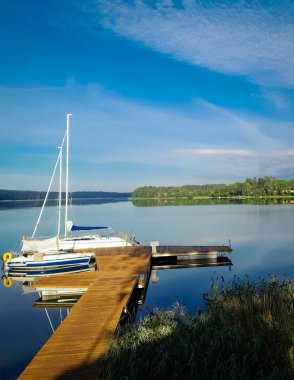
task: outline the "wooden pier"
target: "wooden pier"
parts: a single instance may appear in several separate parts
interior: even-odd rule
[[[85,292],[79,300],[72,308],[68,316],[49,339],[21,375],[19,379],[63,379],[67,378],[74,379],[97,379],[101,368],[101,359],[108,348],[121,316],[128,304],[134,288],[139,285],[139,280],[144,281],[150,262],[150,250],[137,249],[135,253],[132,247],[128,248],[106,255],[104,250],[100,251],[96,258],[99,270],[95,272],[54,276],[42,279],[35,284],[35,288],[39,291],[48,290],[77,290]]]
[[[188,255],[203,254],[204,247],[162,247],[155,244],[155,246],[144,246],[94,250],[98,271],[54,276],[42,279],[33,286],[39,291],[80,291],[83,295],[71,309],[69,314],[19,377],[20,380],[28,379],[32,380],[37,379],[47,380],[66,379],[98,379],[101,368],[101,361],[108,348],[121,317],[126,309],[135,288],[139,287],[147,289],[151,268],[152,257],[158,258],[158,254],[165,257],[184,254]],[[232,252],[230,247],[205,247],[207,253],[216,251],[222,253]]]
[[[122,312],[124,308],[127,304],[131,294],[138,281],[138,277],[129,277],[131,278],[96,279],[87,291],[73,307],[69,315],[49,339],[29,365],[21,375],[19,379],[93,379],[98,378],[101,367],[100,363],[101,359],[107,350],[111,339],[115,331]]]

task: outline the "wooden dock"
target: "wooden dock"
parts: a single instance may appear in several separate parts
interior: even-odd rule
[[[151,252],[139,250],[135,252],[130,249],[125,249],[113,254],[107,255],[102,251],[95,256],[100,270],[95,272],[54,276],[42,279],[35,284],[35,288],[39,291],[48,290],[81,290],[85,292],[79,300],[72,308],[70,313],[19,377],[21,379],[83,379],[97,379],[101,368],[101,359],[107,350],[122,314],[129,301],[133,291],[138,284],[141,277],[147,276],[147,271],[150,264]]]
[[[87,291],[73,307],[69,315],[53,334],[24,371],[19,378],[32,380],[37,379],[98,379],[101,368],[101,359],[107,350],[124,308],[127,304],[131,294],[138,281],[138,277],[134,277],[106,279],[101,279],[97,277]]]
[[[72,379],[98,379],[101,368],[101,361],[109,346],[120,319],[126,308],[133,292],[136,287],[147,288],[151,271],[151,259],[157,255],[166,257],[182,254],[186,255],[198,253],[203,255],[204,247],[162,247],[157,245],[156,247],[144,246],[94,250],[98,271],[54,276],[39,280],[35,285],[35,289],[41,292],[48,291],[79,291],[83,294],[66,318],[19,377],[19,379],[41,380]],[[206,247],[206,252],[215,251],[223,253],[232,251],[230,247]]]

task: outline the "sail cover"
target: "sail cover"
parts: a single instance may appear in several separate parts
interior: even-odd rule
[[[56,235],[55,237],[47,239],[40,240],[36,239],[26,240],[22,240],[22,246],[21,251],[24,252],[33,252],[31,251],[46,252],[52,250],[57,250],[59,249],[58,238]]]
[[[103,226],[80,226],[72,225],[71,229],[70,230],[70,231],[74,231],[91,230],[106,229],[110,229],[109,227]]]
[[[74,225],[72,221],[67,221],[66,226],[68,232],[75,231],[91,230],[106,229],[111,229],[110,227],[100,226],[88,226],[90,227],[84,226],[80,226]]]

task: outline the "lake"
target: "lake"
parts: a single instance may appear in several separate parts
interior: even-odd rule
[[[158,240],[161,245],[228,245],[230,241],[234,251],[229,255],[233,266],[191,268],[167,270],[157,270],[158,283],[150,282],[145,302],[140,308],[138,314],[139,319],[151,309],[155,307],[167,308],[177,300],[182,303],[193,313],[197,307],[203,307],[202,294],[210,289],[211,279],[223,276],[227,283],[235,276],[243,277],[248,275],[250,279],[267,278],[271,273],[294,278],[294,204],[267,204],[263,205],[245,204],[210,204],[156,207],[135,205],[128,201],[112,203],[73,205],[71,212],[73,220],[82,225],[108,225],[118,232],[134,233],[141,244],[148,245],[151,240]],[[24,293],[21,283],[15,281],[12,287],[6,288],[1,281],[0,290],[0,332],[1,336],[0,379],[13,379],[23,370],[52,333],[52,327],[56,328],[62,319],[66,317],[66,310],[50,310],[50,322],[44,309],[31,308],[39,295],[35,292]],[[39,212],[40,207],[26,207],[0,208],[0,230],[1,256],[5,251],[17,250],[22,236],[31,234]],[[48,221],[40,228],[39,235],[53,234],[56,218],[56,207],[47,207],[44,219]]]

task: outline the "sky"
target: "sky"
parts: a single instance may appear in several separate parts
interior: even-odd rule
[[[106,191],[131,191],[140,186],[175,186],[189,184],[224,183],[243,181],[249,177],[273,176],[285,179],[294,179],[294,1],[221,1],[167,0],[163,1],[121,0],[2,0],[0,8],[0,189],[46,190],[52,173],[66,126],[66,114],[71,112],[70,129],[70,190],[75,191],[81,190]]]

